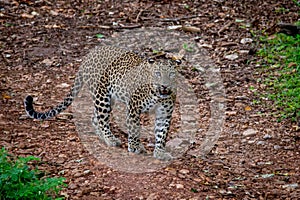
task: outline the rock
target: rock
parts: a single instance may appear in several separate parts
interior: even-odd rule
[[[263,139],[267,140],[265,139],[271,139],[273,137],[271,135],[267,134],[266,133],[263,137]]]
[[[273,149],[274,148],[276,150],[280,149],[281,147],[278,145],[274,145]]]
[[[241,141],[242,143],[246,143],[248,141],[246,139],[242,139]]]
[[[40,14],[34,11],[33,12],[32,10],[31,15],[36,16],[38,16]]]
[[[249,139],[248,144],[254,144],[256,140],[250,140]]]
[[[184,185],[180,184],[176,184],[176,188],[179,189],[185,188],[184,187]]]
[[[257,145],[265,145],[266,142],[264,141],[259,141],[258,140]]]
[[[241,133],[237,131],[235,131],[231,134],[234,136],[240,135]]]
[[[188,174],[189,172],[190,171],[186,169],[182,169],[178,172],[184,174]]]
[[[243,44],[251,43],[254,41],[250,38],[244,38],[239,42]]]
[[[213,46],[209,44],[202,44],[198,46],[201,47],[211,49],[213,48]]]
[[[240,50],[239,53],[242,54],[249,54],[249,50]]]
[[[172,183],[168,186],[173,187],[175,186],[177,189],[180,189],[184,188],[184,185],[180,184],[176,184]]]
[[[289,189],[295,189],[299,187],[298,183],[295,183],[291,184],[286,184],[282,186],[282,188]]]
[[[253,129],[248,129],[243,132],[243,136],[248,137],[256,135],[257,131]]]
[[[223,57],[229,60],[235,60],[239,57],[238,54],[234,53],[236,54],[232,54],[226,55]]]
[[[235,111],[226,111],[225,114],[229,116],[234,116],[238,113]]]

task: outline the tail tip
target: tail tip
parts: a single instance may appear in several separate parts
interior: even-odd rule
[[[33,101],[33,97],[29,95],[25,98],[25,103],[26,103],[29,104],[27,103],[31,104]]]

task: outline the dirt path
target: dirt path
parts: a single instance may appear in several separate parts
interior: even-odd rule
[[[276,31],[275,26],[278,21],[290,23],[297,21],[299,10],[291,1],[200,1],[196,2],[184,1],[126,1],[122,3],[85,1],[80,2],[73,0],[66,1],[0,0],[0,90],[1,94],[0,107],[0,145],[6,147],[10,152],[20,156],[33,155],[41,158],[44,164],[40,167],[51,175],[67,177],[68,188],[62,193],[69,199],[222,199],[298,199],[300,195],[300,139],[300,133],[293,129],[293,124],[289,122],[279,123],[268,114],[273,109],[254,104],[255,94],[249,87],[258,85],[257,80],[261,76],[254,53],[257,46],[256,34],[263,30],[271,35]],[[207,50],[211,58],[220,68],[226,92],[226,119],[221,136],[210,154],[203,159],[188,154],[169,165],[152,173],[144,173],[136,174],[117,171],[98,161],[83,146],[78,136],[72,117],[67,113],[55,119],[43,122],[34,121],[24,117],[23,99],[28,93],[38,97],[37,109],[44,110],[59,102],[70,87],[83,55],[115,33],[121,34],[124,29],[128,30],[144,27],[165,27],[179,25],[191,25],[198,28],[184,32]],[[187,69],[184,74],[200,97],[205,88],[197,70]],[[210,117],[210,112],[204,109],[200,113],[203,124],[199,133],[205,133]],[[204,98],[199,97],[199,107],[206,108],[209,102]],[[253,41],[245,40],[250,37]]]

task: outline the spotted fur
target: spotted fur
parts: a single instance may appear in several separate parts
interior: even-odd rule
[[[154,157],[163,160],[168,160],[172,158],[165,150],[165,146],[176,96],[176,62],[164,59],[156,61],[150,59],[146,60],[134,53],[113,47],[105,46],[101,47],[97,47],[86,56],[83,61],[76,76],[74,84],[64,101],[52,109],[46,112],[38,112],[33,109],[33,97],[27,96],[24,102],[26,113],[32,118],[43,120],[53,117],[71,105],[74,99],[78,94],[84,83],[87,84],[93,98],[94,108],[94,116],[92,122],[96,129],[96,132],[105,143],[110,146],[119,146],[121,142],[111,133],[109,122],[112,100],[116,99],[126,104],[127,108],[126,122],[128,129],[128,151],[136,153],[142,153],[146,152],[140,140],[140,114],[148,111],[153,108],[156,115],[154,132],[156,140],[154,152]]]

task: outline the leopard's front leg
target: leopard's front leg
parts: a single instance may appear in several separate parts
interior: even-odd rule
[[[154,152],[154,157],[161,160],[169,160],[173,159],[173,158],[170,153],[167,153],[165,149],[167,136],[168,136],[168,133],[170,126],[171,119],[172,115],[174,102],[170,99],[168,99],[157,106],[156,111],[155,128],[154,133],[155,131],[155,138],[156,140]]]
[[[127,109],[127,117],[126,122],[128,130],[128,150],[129,152],[138,153],[146,153],[146,151],[143,145],[140,141],[140,115],[139,106],[138,106],[132,102],[130,102]]]

